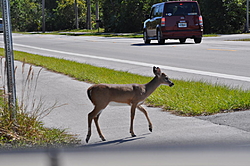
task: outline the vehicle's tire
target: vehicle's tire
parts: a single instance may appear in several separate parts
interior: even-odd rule
[[[181,44],[184,44],[186,42],[186,38],[180,38],[179,40]]]
[[[198,44],[199,42],[200,44],[202,40],[201,36],[200,38],[194,38],[194,42]]]
[[[165,39],[162,39],[162,36],[160,30],[157,30],[157,38],[158,44],[164,44],[165,43]]]
[[[145,30],[143,33],[143,39],[145,44],[150,44],[151,40],[148,39],[147,32]]]

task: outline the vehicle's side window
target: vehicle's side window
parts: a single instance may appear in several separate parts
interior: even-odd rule
[[[151,11],[150,17],[151,19],[155,17],[158,17],[159,15],[159,6],[156,6],[152,8]]]
[[[157,17],[158,13],[158,7],[157,5],[154,9],[153,17]]]
[[[159,15],[159,6],[156,6],[155,13],[154,17],[158,17]]]
[[[164,9],[164,5],[163,4],[159,6],[158,11],[158,16],[157,14],[158,17],[162,16],[162,14]]]
[[[150,18],[154,18],[154,14],[156,7],[153,7],[151,10],[150,14]]]

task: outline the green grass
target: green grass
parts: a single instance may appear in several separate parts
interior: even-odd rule
[[[143,36],[142,32],[134,33],[105,33],[103,28],[100,28],[98,32],[98,29],[89,30],[85,29],[77,29],[69,30],[55,31],[43,33],[39,32],[35,33],[37,32],[28,33],[30,32],[14,32],[16,33],[29,34],[33,34],[56,35],[60,35],[77,36],[94,36],[111,37],[117,37],[134,38],[143,38]],[[221,35],[215,34],[203,34],[203,37],[218,37]]]
[[[250,109],[250,90],[234,89],[228,86],[208,83],[200,81],[201,82],[177,80],[172,80],[176,85],[170,88],[170,87],[162,85],[146,100],[146,104],[153,106],[160,107],[164,109],[175,113],[179,115],[188,116],[209,115],[221,112]],[[149,82],[153,77],[153,72],[151,77],[147,77],[120,71],[116,71],[111,69],[103,68],[66,60],[48,57],[15,51],[15,59],[23,62],[24,58],[26,62],[36,65],[41,66],[53,71],[65,74],[78,80],[93,83],[107,83],[116,84],[139,83],[143,84]]]
[[[15,32],[15,33],[32,34],[36,34],[53,35],[59,35],[76,36],[94,36],[111,37],[117,37],[134,38],[142,38],[143,36],[140,32],[136,33],[104,33],[104,29],[102,28],[100,28],[99,32],[97,29],[93,30],[89,30],[83,29],[82,30],[78,29],[70,30],[56,31],[43,33],[39,32],[35,33],[37,32],[28,33],[30,32]]]
[[[246,91],[238,89],[233,89],[227,86],[215,85],[207,83],[201,82],[189,81],[185,81],[177,80],[173,89],[167,89],[167,87],[162,87],[159,89],[159,93],[157,93],[148,100],[149,103],[156,106],[163,106],[163,108],[167,110],[171,110],[176,113],[180,115],[191,116],[205,115],[209,115],[221,112],[229,111],[242,110],[250,108],[250,91]]]
[[[203,37],[219,37],[221,35],[215,34],[203,34]]]
[[[64,105],[58,105],[56,101],[53,105],[44,104],[46,101],[41,97],[39,98],[35,97],[37,84],[37,79],[38,81],[40,71],[36,74],[33,70],[32,65],[26,73],[24,70],[24,64],[22,70],[22,75],[19,76],[23,80],[18,86],[22,90],[20,98],[18,98],[17,102],[16,111],[16,115],[15,119],[11,118],[11,112],[8,107],[8,94],[4,93],[4,87],[6,87],[3,75],[4,75],[5,71],[2,71],[3,61],[1,58],[0,63],[0,71],[2,80],[1,85],[2,87],[0,91],[0,149],[25,148],[30,147],[57,147],[72,146],[80,143],[80,140],[78,140],[76,135],[67,134],[66,130],[51,128],[45,128],[41,120],[41,119],[47,115],[56,108],[63,106]]]
[[[59,33],[49,33],[55,35],[60,35],[75,36],[95,36],[110,37],[117,37],[132,38],[143,38],[143,35],[142,34],[132,33],[125,34],[117,33],[97,33],[99,32],[93,33],[66,33],[68,32],[64,33],[63,32]]]
[[[8,105],[2,96],[1,97],[0,100],[0,149],[26,148],[41,147],[53,147],[72,146],[80,143],[80,140],[77,139],[75,135],[68,134],[65,130],[53,128],[46,128],[40,120],[37,120],[40,118],[38,114],[30,113],[25,112],[25,111],[18,108],[15,120],[14,122],[11,118],[10,112],[7,106]]]
[[[16,32],[16,33],[33,34],[40,34],[60,35],[77,36],[94,36],[111,37],[117,37],[134,38],[143,38],[143,36],[142,32],[134,33],[106,33],[105,34],[104,29],[101,28],[99,31],[99,33],[97,29],[93,30],[88,30],[84,29],[80,30],[80,29],[69,30],[57,31],[42,33],[41,32],[35,33],[20,32]],[[221,35],[213,34],[204,34],[203,37],[218,37]]]
[[[51,147],[72,146],[79,143],[79,140],[76,139],[76,136],[68,134],[65,130],[58,129],[52,128],[46,128],[41,121],[37,121],[37,119],[27,114],[22,112],[18,112],[15,122],[11,121],[9,117],[9,111],[1,109],[0,112],[1,113],[0,120],[1,121],[0,128],[0,148],[18,148],[23,147],[21,148],[42,147]]]
[[[229,41],[250,41],[250,38],[245,38],[247,39],[243,39],[231,40]]]

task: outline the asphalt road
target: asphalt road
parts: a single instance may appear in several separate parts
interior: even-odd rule
[[[187,44],[180,44],[176,41],[170,40],[164,45],[150,44],[152,45],[144,45],[141,39],[106,38],[102,37],[80,37],[64,36],[42,35],[29,35],[13,34],[14,49],[38,54],[68,59],[91,64],[137,73],[144,75],[153,76],[152,69],[153,65],[160,66],[164,72],[168,74],[170,78],[185,79],[203,80],[235,86],[239,86],[245,89],[249,89],[250,85],[249,60],[250,62],[249,50],[250,52],[249,42],[224,41],[230,39],[245,38],[249,38],[250,35],[229,35],[220,37],[204,38],[202,44],[194,44],[192,40],[187,40]],[[93,108],[89,100],[87,99],[86,90],[90,85],[83,82],[80,82],[66,76],[48,71],[44,69],[39,77],[36,99],[42,96],[47,105],[51,105],[56,101],[60,104],[67,104],[67,105],[57,108],[49,115],[43,119],[46,126],[50,127],[65,128],[70,132],[78,135],[82,141],[82,147],[117,147],[121,148],[136,147],[167,147],[172,146],[223,145],[249,146],[250,142],[249,123],[249,111],[244,112],[244,125],[241,125],[243,118],[234,118],[242,112],[216,115],[216,118],[210,117],[181,117],[173,115],[167,112],[162,112],[160,108],[147,108],[150,117],[153,124],[153,132],[148,132],[147,122],[143,114],[137,111],[134,126],[137,137],[130,137],[129,130],[129,107],[108,107],[102,114],[100,118],[100,125],[107,141],[101,142],[93,126],[93,134],[88,145],[84,142],[87,131],[87,115]],[[15,62],[18,67],[17,76],[17,81],[18,95],[21,95],[21,83],[23,79],[21,72],[21,63]],[[39,67],[34,67],[34,71],[38,72]],[[228,116],[225,121],[225,115]],[[230,120],[232,116],[234,120]]]

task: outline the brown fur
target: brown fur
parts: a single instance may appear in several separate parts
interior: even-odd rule
[[[125,103],[131,106],[131,117],[130,132],[132,137],[136,137],[133,130],[133,121],[135,113],[135,109],[137,108],[144,113],[148,121],[149,125],[149,130],[152,131],[152,124],[145,109],[141,105],[146,98],[161,84],[166,84],[170,86],[170,87],[174,85],[169,79],[166,74],[162,73],[161,72],[160,68],[154,66],[153,71],[155,76],[149,83],[145,84],[97,84],[92,86],[88,88],[87,93],[89,98],[95,107],[92,112],[88,113],[88,132],[86,142],[88,142],[90,138],[91,134],[91,124],[93,119],[94,119],[96,126],[98,132],[101,139],[104,141],[105,139],[101,132],[98,122],[99,117],[103,109],[105,109],[107,105],[111,102]]]

